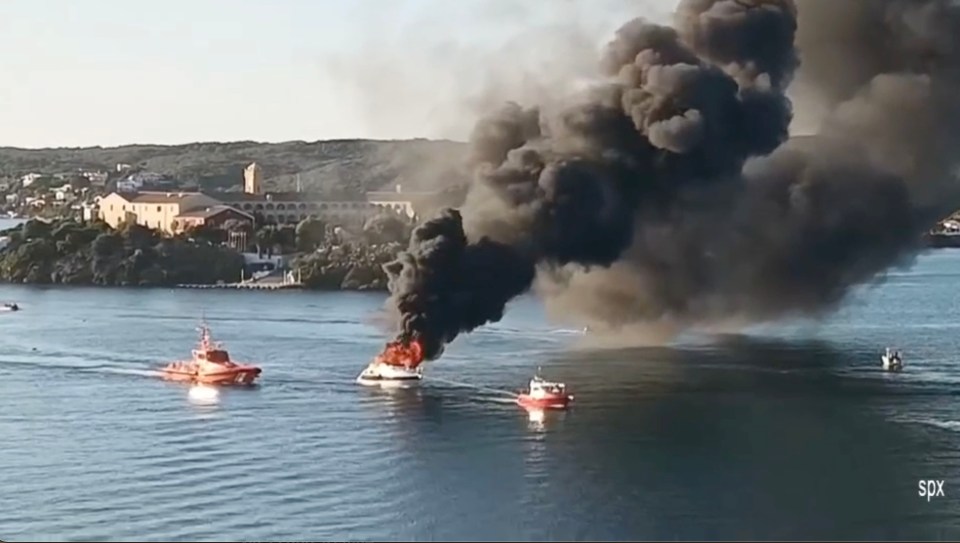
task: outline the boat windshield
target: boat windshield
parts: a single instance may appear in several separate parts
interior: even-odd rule
[[[206,354],[205,359],[210,362],[216,363],[220,363],[225,364],[230,362],[229,356],[227,352],[223,350],[209,350],[204,354]]]
[[[559,393],[563,392],[564,384],[554,383],[534,378],[530,383],[530,388],[531,392],[536,391],[540,391],[550,393]]]

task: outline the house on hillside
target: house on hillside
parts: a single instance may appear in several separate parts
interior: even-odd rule
[[[187,212],[221,205],[220,201],[198,192],[146,192],[124,193],[114,192],[100,200],[98,214],[100,219],[115,228],[125,221],[132,220],[138,224],[170,234],[176,234],[179,216]]]
[[[173,230],[176,232],[182,232],[192,228],[205,226],[218,227],[222,227],[228,220],[236,220],[252,224],[255,218],[250,214],[236,209],[231,206],[220,204],[210,206],[182,212],[174,219]]]
[[[91,184],[97,186],[101,186],[105,185],[109,177],[109,173],[97,170],[96,171],[81,170],[80,175],[90,181]]]
[[[44,175],[40,173],[29,173],[24,175],[20,177],[22,187],[26,188],[30,186],[40,179],[44,177]]]
[[[258,214],[269,223],[284,224],[295,224],[309,218],[319,219],[342,225],[361,224],[368,218],[378,212],[377,208],[364,201],[333,200],[314,194],[302,192],[273,192],[259,193],[237,192],[210,193],[217,199],[237,209],[250,214]]]
[[[380,209],[399,215],[404,218],[410,220],[417,220],[422,213],[423,204],[431,199],[436,197],[436,193],[432,192],[403,192],[402,185],[398,184],[395,191],[371,191],[366,194],[367,202],[372,205]]]

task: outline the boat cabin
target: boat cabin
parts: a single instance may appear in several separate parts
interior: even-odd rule
[[[529,388],[529,392],[531,396],[537,397],[551,395],[560,395],[565,393],[565,385],[561,383],[556,383],[547,381],[539,377],[535,377],[530,381]]]
[[[231,362],[227,351],[220,349],[207,349],[205,350],[198,350],[195,355],[197,360],[221,364],[230,364]]]
[[[212,341],[208,327],[204,325],[200,327],[201,336],[198,348],[193,350],[194,362],[204,362],[232,366],[233,364],[227,351],[221,347],[219,343]]]

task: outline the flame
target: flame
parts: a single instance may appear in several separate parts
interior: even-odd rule
[[[416,368],[424,359],[422,345],[418,339],[414,339],[408,342],[397,340],[387,343],[384,349],[377,358],[377,362],[395,366],[403,366],[409,368]]]

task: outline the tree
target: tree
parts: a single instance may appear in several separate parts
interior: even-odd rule
[[[250,222],[237,219],[229,219],[225,221],[222,227],[225,230],[229,232],[241,232],[245,233],[250,234],[253,228],[252,224]]]
[[[317,219],[309,218],[302,221],[297,225],[295,233],[296,235],[296,244],[299,251],[306,252],[313,251],[324,243],[326,235],[326,223]]]
[[[158,241],[159,237],[155,231],[134,221],[126,221],[118,227],[118,232],[128,245],[133,248],[143,248],[152,246]]]
[[[367,242],[373,244],[384,244],[398,242],[403,243],[409,238],[411,231],[411,225],[394,214],[379,214],[369,219],[364,226],[363,231],[363,235]]]
[[[276,228],[276,234],[274,238],[275,242],[280,248],[281,254],[288,254],[296,251],[297,242],[296,227],[289,225],[284,225]]]
[[[120,251],[123,247],[123,241],[121,237],[113,233],[102,233],[93,240],[92,246],[94,254],[99,257],[106,257],[112,254]]]
[[[193,239],[205,241],[211,244],[221,244],[225,242],[227,237],[227,231],[214,226],[205,224],[190,227],[187,231],[189,237]]]
[[[257,230],[255,235],[257,247],[258,256],[262,256],[265,252],[269,258],[273,255],[276,235],[276,230],[274,226],[267,225]]]
[[[45,221],[37,219],[31,219],[24,223],[22,231],[23,237],[26,240],[49,237],[51,230],[51,225]]]
[[[91,183],[88,178],[81,175],[76,175],[71,178],[69,182],[72,189],[76,191],[80,191],[84,189],[90,189]]]

